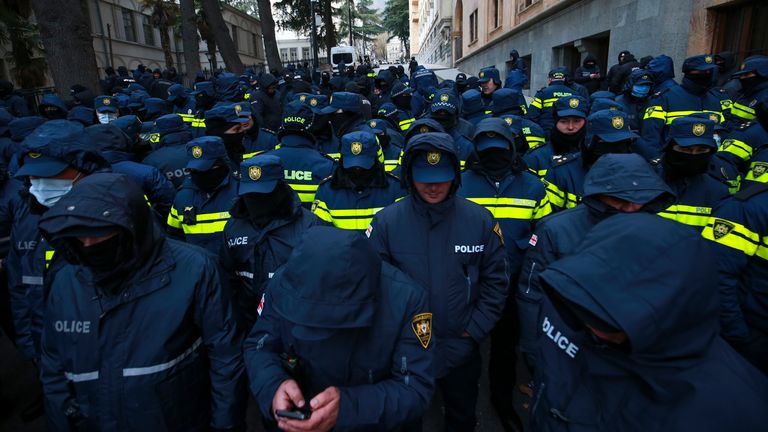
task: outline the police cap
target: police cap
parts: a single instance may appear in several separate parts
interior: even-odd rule
[[[238,189],[238,194],[242,195],[250,193],[269,193],[274,190],[279,180],[284,177],[284,170],[282,162],[280,158],[276,156],[267,154],[259,154],[243,161],[240,165],[240,179]]]
[[[218,161],[228,161],[228,157],[226,151],[223,140],[217,136],[204,136],[189,141],[186,145],[187,161],[186,168],[201,171],[206,171],[212,168]]]
[[[369,169],[373,167],[379,156],[383,156],[380,145],[377,138],[373,133],[364,131],[356,131],[344,135],[341,140],[341,156],[342,166],[345,168],[359,167],[365,169]]]

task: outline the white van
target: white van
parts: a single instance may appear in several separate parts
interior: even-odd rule
[[[356,56],[354,47],[344,46],[337,46],[331,48],[331,56],[330,63],[332,68],[334,72],[338,72],[338,67],[339,63],[343,62],[347,68],[355,66]]]

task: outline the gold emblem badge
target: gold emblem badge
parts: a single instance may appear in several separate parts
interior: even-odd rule
[[[239,115],[240,114],[242,110],[242,106],[238,104],[234,106],[234,110],[237,115]]]
[[[740,66],[740,70],[742,70],[746,69],[746,64],[744,63],[743,62]]]
[[[319,202],[318,200],[314,200],[311,206],[311,212],[316,212],[314,211],[318,208]]]
[[[702,136],[706,131],[706,127],[704,124],[698,123],[693,125],[692,132],[695,136]]]
[[[258,181],[260,179],[262,172],[261,168],[258,166],[250,166],[248,172],[249,178],[254,181]]]
[[[726,220],[716,219],[713,225],[713,236],[716,241],[723,237],[727,235],[731,232],[734,227],[734,225]]]
[[[412,328],[424,349],[428,348],[432,334],[432,313],[422,313],[414,316],[412,320]]]
[[[504,243],[503,234],[498,221],[494,227],[493,231],[498,237],[502,245],[504,245]]]
[[[622,129],[624,126],[624,121],[623,117],[619,116],[616,116],[612,118],[612,126],[616,129]]]
[[[359,155],[362,151],[362,143],[360,142],[353,142],[351,145],[351,153],[354,155]]]
[[[372,128],[376,128],[377,124],[378,123],[374,120],[372,120],[369,122],[369,126]]]
[[[301,102],[305,102],[306,98],[306,95],[301,95],[299,99],[300,101]]]
[[[718,115],[713,113],[709,115],[709,119],[714,122],[719,122],[719,120],[720,120]]]
[[[479,78],[483,78],[484,76],[484,72],[480,72],[479,74]]]
[[[449,95],[447,94],[442,94],[440,97],[440,101],[443,102],[448,102],[449,100]]]
[[[578,99],[577,98],[573,98],[569,100],[569,106],[572,108],[578,108],[580,103]]]
[[[199,158],[203,155],[203,151],[201,147],[199,146],[194,146],[192,149],[192,156],[195,158]]]
[[[504,119],[508,126],[511,126],[513,123],[513,118],[511,117],[507,117]]]
[[[28,156],[33,159],[37,159],[37,158],[41,157],[41,153],[34,152],[30,152],[29,151]]]
[[[314,107],[315,106],[319,103],[318,102],[316,98],[312,98],[311,100],[310,98],[310,105]]]
[[[430,131],[429,127],[427,126],[421,126],[419,130],[420,133],[426,133]]]
[[[768,164],[757,162],[752,168],[752,173],[754,178],[758,178],[760,177],[768,171]]]
[[[108,98],[104,98],[102,101],[103,105],[109,105],[111,104],[111,100]]]
[[[709,64],[713,63],[713,57],[708,55],[707,57],[706,55],[704,59],[705,63]]]
[[[436,165],[440,162],[441,158],[441,156],[440,152],[428,152],[426,157],[427,161],[430,165]]]

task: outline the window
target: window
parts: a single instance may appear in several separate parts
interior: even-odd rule
[[[133,42],[136,42],[136,36],[134,18],[131,10],[126,8],[122,8],[122,13],[123,25],[125,36],[125,40]]]
[[[492,31],[502,25],[502,0],[490,0],[489,3],[490,21],[490,25]]]
[[[310,51],[309,47],[302,47],[302,59],[306,60],[309,59],[310,59]]]
[[[239,49],[238,38],[238,33],[237,28],[235,25],[231,25],[231,35],[233,43],[233,45],[236,51],[240,50]]]
[[[296,48],[290,48],[289,50],[290,60],[291,62],[295,62],[297,61],[297,57],[298,49]]]
[[[252,36],[253,52],[254,57],[259,57],[259,48],[260,40],[257,35],[252,33],[251,36]]]
[[[281,48],[280,51],[281,59],[283,62],[287,62],[288,60],[288,49],[286,48]]]
[[[469,19],[470,41],[470,43],[477,41],[478,35],[478,10],[476,9],[470,14]]]
[[[146,45],[155,46],[154,29],[151,23],[151,18],[146,15],[142,15],[142,24],[144,36],[144,41]]]

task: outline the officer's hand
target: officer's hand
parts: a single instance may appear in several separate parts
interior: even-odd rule
[[[337,387],[329,387],[312,399],[310,403],[312,411],[310,419],[306,420],[289,420],[278,417],[278,427],[288,432],[301,432],[318,431],[323,432],[331,430],[335,425],[337,420],[340,404],[340,393]]]
[[[278,410],[291,410],[303,407],[305,403],[304,398],[296,381],[290,379],[282,382],[278,388],[273,398],[272,409],[273,414]]]

